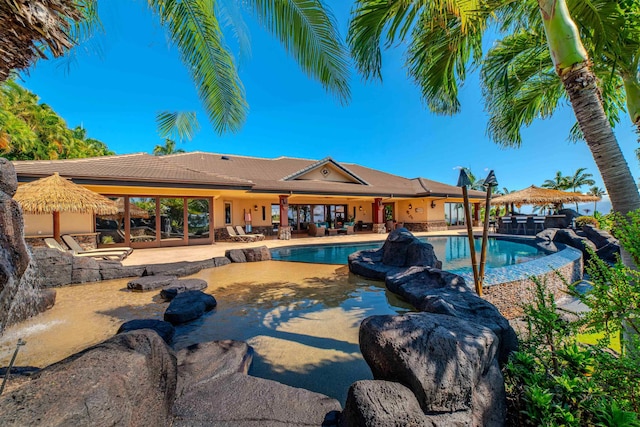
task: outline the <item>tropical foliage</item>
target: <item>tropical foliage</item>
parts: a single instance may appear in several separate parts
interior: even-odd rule
[[[563,425],[568,426],[640,426],[640,402],[637,398],[640,388],[640,366],[634,356],[626,353],[618,354],[606,347],[611,341],[614,325],[607,322],[614,316],[624,315],[623,295],[636,302],[640,296],[639,290],[613,284],[616,289],[605,291],[611,284],[610,276],[618,277],[617,271],[626,268],[620,264],[612,268],[601,260],[598,269],[611,272],[596,275],[594,289],[585,295],[575,292],[590,307],[602,307],[588,313],[586,317],[574,322],[569,322],[562,317],[552,294],[547,292],[544,283],[536,282],[536,299],[525,308],[527,327],[526,336],[522,337],[520,350],[512,355],[505,369],[505,381],[508,397],[508,425],[535,426]],[[600,332],[603,338],[594,345],[582,344],[578,339],[580,330]],[[614,321],[618,329],[621,325],[619,321]],[[611,292],[616,294],[612,301]]]
[[[576,115],[582,132],[595,160],[611,198],[614,209],[625,212],[640,208],[640,200],[634,180],[607,119],[596,75],[591,71],[589,55],[582,45],[581,38],[598,34],[602,46],[592,58],[597,64],[608,49],[613,56],[622,55],[620,37],[626,37],[626,17],[632,19],[630,15],[620,14],[621,3],[602,0],[583,2],[569,0],[572,12],[590,15],[594,27],[578,27],[571,16],[565,0],[529,0],[517,2],[503,0],[406,2],[390,2],[378,0],[357,0],[350,26],[348,39],[357,67],[367,79],[380,79],[382,66],[381,46],[407,46],[407,66],[409,75],[421,89],[422,95],[431,111],[441,114],[454,114],[460,110],[458,88],[464,82],[468,67],[483,65],[482,38],[485,30],[494,22],[504,31],[516,33],[530,27],[536,29],[539,45],[520,59],[539,84],[527,90],[541,90],[550,85],[562,85],[561,94],[566,93]],[[520,114],[527,109],[549,113],[549,105],[525,102],[512,104]],[[502,67],[491,81],[509,88],[510,73],[515,67]],[[553,71],[548,75],[538,72],[549,68]],[[599,10],[608,5],[609,10],[598,15]],[[501,139],[489,132],[493,139],[500,144]],[[615,9],[616,14],[609,14],[610,9]],[[512,51],[507,51],[504,55],[508,58]]]
[[[606,191],[603,189],[597,186],[592,186],[587,193],[587,194],[592,195],[597,197],[601,197],[605,195],[606,195]],[[597,210],[597,201],[595,201],[594,204],[594,215],[596,214]]]
[[[176,142],[170,139],[165,139],[165,145],[156,145],[153,150],[153,154],[157,156],[167,155],[172,154],[184,153],[186,150],[176,148]]]
[[[88,137],[86,130],[80,126],[73,129],[68,128],[66,122],[49,106],[39,102],[38,96],[13,81],[7,81],[0,86],[0,155],[11,160],[30,160],[79,158],[100,156],[113,154],[103,142]]]
[[[549,118],[567,98],[562,82],[556,77],[556,71],[548,48],[541,15],[537,10],[537,2],[523,1],[510,10],[517,19],[505,19],[501,27],[504,37],[493,45],[483,61],[481,75],[489,117],[488,132],[494,141],[507,146],[519,146],[522,142],[521,129],[529,125],[538,118]],[[593,71],[598,76],[603,97],[603,105],[612,126],[617,123],[625,109],[625,100],[640,103],[640,93],[634,95],[632,82],[625,86],[624,81],[637,74],[639,45],[638,30],[638,14],[640,7],[637,2],[620,2],[609,0],[596,0],[588,2],[577,0],[568,0],[567,4],[579,29],[580,34],[590,57],[594,59]],[[634,124],[640,118],[637,107],[629,104],[627,109]],[[583,138],[577,124],[572,127],[571,136],[573,140]]]

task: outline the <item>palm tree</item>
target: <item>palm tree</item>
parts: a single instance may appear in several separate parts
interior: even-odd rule
[[[466,167],[462,167],[462,168],[467,174],[472,184],[469,189],[471,189],[479,191],[485,191],[484,183],[484,179],[477,179],[476,177],[470,169],[470,168]]]
[[[153,150],[153,154],[156,156],[160,156],[172,154],[183,153],[186,151],[182,149],[176,149],[176,142],[170,139],[165,139],[165,145],[156,145]]]
[[[595,184],[595,182],[592,178],[593,175],[590,173],[585,173],[586,168],[580,168],[576,170],[573,176],[567,176],[567,186],[575,192],[578,192],[579,188],[585,185],[590,186]]]
[[[384,37],[388,46],[406,44],[408,48],[407,64],[411,78],[420,86],[423,97],[431,110],[441,114],[453,114],[459,110],[458,81],[464,80],[469,61],[479,65],[482,58],[482,34],[489,24],[489,18],[495,16],[513,26],[515,21],[528,16],[521,4],[529,5],[534,2],[491,1],[477,2],[444,0],[427,2],[416,1],[392,2],[376,0],[356,0],[348,38],[356,65],[365,78],[376,79],[381,77],[381,44]],[[612,201],[615,210],[624,213],[640,208],[640,195],[606,116],[596,78],[589,65],[589,59],[577,27],[570,14],[565,0],[538,0],[538,10],[541,15],[546,43],[557,75],[565,89],[585,140],[591,151]],[[535,58],[529,62],[531,67],[540,67]]]
[[[595,181],[591,178],[593,175],[589,173],[585,173],[586,168],[580,168],[576,170],[573,176],[567,177],[567,184],[568,188],[573,189],[574,192],[578,192],[578,189],[584,185],[594,185]],[[576,211],[578,211],[578,204],[576,201]]]
[[[566,190],[569,186],[568,181],[568,177],[562,175],[562,171],[557,171],[554,179],[547,179],[540,187],[558,190]]]
[[[537,11],[538,5],[530,1],[519,3],[519,13],[526,14],[526,19],[505,19],[501,29],[505,35],[487,53],[482,64],[481,76],[489,118],[487,132],[495,142],[506,146],[518,146],[522,143],[521,129],[540,117],[550,117],[567,96],[561,81],[557,78],[544,32],[541,15]],[[640,50],[640,35],[638,26],[624,24],[636,20],[640,6],[637,2],[624,3],[611,0],[596,0],[590,8],[586,2],[567,0],[576,22],[580,23],[580,32],[590,56],[598,59],[592,68],[600,80],[604,108],[612,126],[619,122],[619,114],[623,111],[626,97],[630,117],[635,124],[640,118],[640,94],[637,77],[638,58]],[[577,123],[571,130],[570,139],[575,140],[583,139]]]
[[[587,194],[592,195],[597,197],[601,197],[605,195],[607,195],[606,194],[605,190],[601,188],[596,186],[592,186],[587,193]],[[594,215],[596,214],[597,210],[597,201],[594,201]]]
[[[238,75],[234,59],[225,42],[219,2],[212,0],[147,0],[149,8],[158,17],[170,40],[175,45],[197,88],[200,99],[215,130],[220,133],[239,130],[245,119],[247,107],[243,85]],[[321,0],[251,0],[245,3],[264,27],[280,41],[289,54],[293,56],[306,74],[317,80],[344,104],[350,97],[348,82],[348,54],[338,35],[334,17]],[[34,49],[39,49],[38,43],[49,43],[50,49],[55,56],[68,51],[72,44],[69,38],[70,33],[85,35],[87,27],[97,23],[97,0],[80,0],[72,2],[68,0],[62,2],[66,8],[52,8],[45,10],[56,18],[47,36],[42,36],[41,24],[27,19],[18,19],[29,32],[27,36],[0,38],[0,52],[13,52],[17,50],[16,45],[24,39],[34,44]],[[22,61],[0,61],[0,81],[5,80],[12,68],[26,68],[32,59],[36,57],[35,53]],[[8,23],[1,21],[0,29]],[[2,18],[11,21],[10,17]]]

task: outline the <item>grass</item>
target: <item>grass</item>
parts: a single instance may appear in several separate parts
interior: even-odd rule
[[[577,337],[578,342],[586,344],[595,344],[604,337],[604,333],[580,333]],[[608,347],[620,354],[621,349],[619,337],[612,337],[610,343],[609,341]]]

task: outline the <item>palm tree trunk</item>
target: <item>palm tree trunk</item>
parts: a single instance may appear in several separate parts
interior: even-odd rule
[[[569,12],[565,0],[538,0],[540,10],[543,20],[547,41],[556,70],[564,85],[584,137],[591,151],[613,205],[614,210],[624,214],[640,208],[640,195],[603,108],[601,94],[597,87],[597,79],[589,67],[589,59],[580,38],[579,31]]]
[[[590,69],[586,62],[574,65],[569,71],[565,71],[561,77],[581,129],[599,170],[615,211],[625,214],[631,211],[640,209],[640,196],[632,175],[604,111],[601,96],[596,84],[596,76]]]

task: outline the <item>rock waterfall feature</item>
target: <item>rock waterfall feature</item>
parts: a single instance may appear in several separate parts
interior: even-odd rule
[[[24,226],[21,208],[13,198],[18,186],[16,173],[12,163],[0,157],[0,335],[6,326],[28,317],[50,303],[53,294],[49,293],[46,299],[39,289],[38,281],[28,248],[24,239]]]

